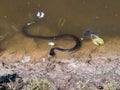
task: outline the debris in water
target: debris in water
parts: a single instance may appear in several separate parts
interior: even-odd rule
[[[44,18],[44,14],[45,16],[44,12],[41,11],[40,13],[40,11],[36,13],[38,14],[36,15],[39,19]]]
[[[84,38],[80,38],[80,40],[84,40]]]
[[[104,40],[97,35],[92,31],[88,29],[89,30],[87,30],[83,33],[85,37],[86,36],[90,36],[92,40],[92,42],[96,45],[103,45],[104,44]]]
[[[94,34],[91,34],[91,38],[93,43],[96,45],[103,45],[104,44],[104,40],[98,36]]]
[[[58,22],[58,26],[61,27],[63,27],[65,22],[66,22],[66,19],[62,18],[60,18]]]
[[[51,46],[55,46],[55,42],[48,42],[48,45]]]
[[[28,26],[35,23],[34,21],[26,24],[28,25]]]

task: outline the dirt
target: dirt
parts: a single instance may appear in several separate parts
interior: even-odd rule
[[[109,90],[107,86],[108,83],[112,83],[114,84],[116,88],[115,90],[119,90],[120,88],[120,56],[115,56],[113,57],[100,57],[92,58],[92,61],[90,58],[85,60],[81,59],[77,59],[73,58],[69,59],[56,59],[55,61],[51,61],[46,58],[42,58],[42,59],[35,63],[20,63],[22,62],[11,63],[7,64],[2,61],[1,60],[0,67],[0,76],[11,74],[15,73],[25,81],[35,80],[37,78],[44,78],[48,80],[56,89],[57,90],[101,90],[100,87],[103,90]],[[23,84],[21,89],[19,90],[26,90],[25,87],[26,84]],[[21,83],[19,83],[18,86],[21,85]]]

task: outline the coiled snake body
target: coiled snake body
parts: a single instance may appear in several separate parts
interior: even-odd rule
[[[31,38],[43,39],[48,40],[57,40],[63,38],[70,38],[74,40],[76,44],[71,48],[67,49],[65,49],[57,47],[51,48],[50,52],[49,53],[50,56],[54,56],[55,55],[55,51],[60,51],[64,53],[72,53],[80,49],[81,45],[81,40],[77,37],[71,34],[62,34],[54,36],[45,36],[33,35],[29,33],[29,28],[36,24],[36,23],[40,23],[41,21],[40,20],[42,19],[37,19],[31,22],[26,24],[22,29],[23,30],[21,30],[24,35]]]

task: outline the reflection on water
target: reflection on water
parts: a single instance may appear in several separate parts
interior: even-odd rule
[[[47,23],[44,23],[42,29],[45,29],[41,31],[40,30],[40,34],[45,35],[52,35],[66,33],[71,33],[80,37],[81,35],[82,37],[82,32],[87,29],[91,29],[98,33],[103,37],[105,38],[110,37],[120,37],[120,24],[119,26],[120,18],[120,14],[119,9],[120,11],[120,4],[119,6],[120,0],[74,0],[52,0],[54,1],[46,0],[1,0],[0,7],[0,39],[1,47],[7,47],[10,45],[13,46],[10,43],[18,41],[20,38],[16,39],[11,39],[14,40],[10,42],[9,39],[16,35],[15,37],[17,38],[17,34],[19,37],[20,33],[20,30],[24,24],[25,24],[29,21],[33,20],[34,19],[37,12],[39,11],[43,11],[45,14]],[[40,27],[37,28],[40,29]],[[9,43],[9,45],[8,44],[6,43]]]

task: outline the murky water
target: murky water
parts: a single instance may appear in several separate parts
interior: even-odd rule
[[[20,31],[23,26],[24,25],[28,22],[32,20],[36,17],[36,13],[39,11],[43,11],[45,14],[47,23],[40,27],[36,26],[36,30],[37,34],[38,32],[42,35],[55,35],[59,34],[68,33],[73,34],[80,37],[82,36],[82,32],[87,29],[90,29],[94,31],[104,38],[107,39],[117,37],[119,40],[120,36],[120,10],[120,0],[51,0],[53,1],[47,0],[1,0],[0,7],[0,35],[1,51],[4,50],[8,49],[12,47],[13,51],[13,47],[17,49],[19,44],[20,49],[18,51],[25,45],[29,45],[30,41],[32,44],[32,41],[28,40],[28,39],[21,43],[21,41],[26,37],[22,36],[22,35]],[[26,48],[30,50],[32,49],[30,48]],[[39,42],[39,44],[43,44],[41,43]],[[33,43],[33,47],[35,46]],[[24,44],[24,45],[20,45],[22,44]],[[47,47],[47,46],[48,45],[44,46]],[[40,29],[41,31],[38,30]],[[38,41],[37,39],[36,42]],[[45,41],[40,41],[43,42]]]

